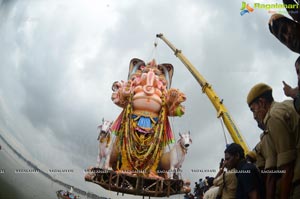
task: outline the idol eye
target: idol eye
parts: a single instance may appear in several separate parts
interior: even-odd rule
[[[157,70],[154,71],[155,75],[160,76],[162,74],[161,71]]]
[[[149,72],[149,68],[145,68],[141,71],[144,73],[145,73]]]

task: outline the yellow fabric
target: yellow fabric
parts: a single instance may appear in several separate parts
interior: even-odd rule
[[[158,114],[147,111],[141,110],[134,110],[133,113],[134,114],[138,116],[144,116],[152,118],[150,119],[158,117]]]
[[[252,87],[248,94],[247,98],[247,102],[250,107],[251,104],[255,99],[263,94],[268,91],[272,91],[272,88],[268,85],[263,83],[259,83]]]

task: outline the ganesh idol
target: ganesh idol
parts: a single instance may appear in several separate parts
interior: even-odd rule
[[[112,88],[112,101],[117,105],[123,109],[123,110],[112,126],[112,130],[116,137],[114,148],[112,152],[111,163],[117,172],[125,172],[134,175],[139,175],[158,178],[156,171],[164,149],[170,143],[174,142],[174,137],[168,119],[169,116],[182,116],[185,110],[182,104],[186,99],[185,94],[177,89],[170,88],[173,74],[173,66],[170,64],[156,64],[155,59],[146,64],[140,59],[135,58],[130,61],[129,68],[128,81],[114,82]]]

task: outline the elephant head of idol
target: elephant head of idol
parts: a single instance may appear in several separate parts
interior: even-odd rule
[[[145,62],[139,59],[135,58],[133,58],[130,62],[128,78],[128,80],[132,82],[132,86],[134,87],[138,86],[142,86],[143,90],[146,94],[151,95],[153,94],[155,89],[159,89],[160,91],[164,91],[170,88],[173,74],[173,66],[170,64],[165,63],[163,64],[159,64],[157,65],[155,60],[154,59],[150,62],[146,64],[145,63]]]
[[[162,100],[161,98],[164,93],[166,93],[171,84],[172,77],[173,73],[173,66],[170,64],[156,64],[155,60],[153,60],[147,64],[143,61],[139,59],[135,58],[130,61],[128,79],[131,83],[131,89],[133,92],[133,97],[134,107],[138,109],[152,109],[148,111],[156,112],[160,110],[162,104]]]

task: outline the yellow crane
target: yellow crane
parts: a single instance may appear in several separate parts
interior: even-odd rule
[[[173,46],[161,33],[156,35],[156,36],[164,41],[172,50],[175,54],[187,68],[198,82],[202,88],[202,92],[206,94],[215,108],[217,112],[217,117],[219,118],[221,117],[224,123],[234,142],[240,144],[244,150],[246,155],[246,153],[250,150],[245,142],[243,137],[230,115],[223,103],[223,101],[219,98],[215,92],[212,87],[206,80],[197,70],[189,60],[182,54],[181,50],[179,50],[174,46]]]

